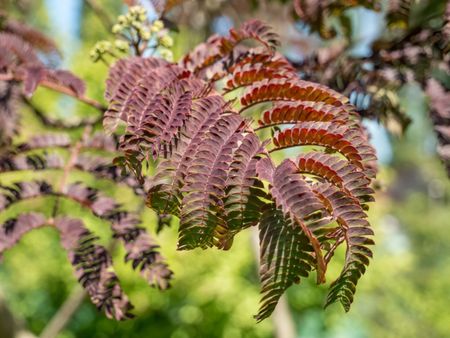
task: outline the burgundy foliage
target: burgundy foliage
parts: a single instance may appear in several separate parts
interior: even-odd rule
[[[197,47],[176,65],[153,58],[134,57],[118,61],[111,69],[107,84],[106,98],[111,102],[104,121],[104,127],[112,133],[122,123],[126,128],[119,142],[119,148],[123,153],[122,160],[140,180],[144,178],[144,162],[156,162],[156,174],[150,178],[150,187],[147,192],[147,204],[161,214],[172,214],[180,219],[178,246],[179,250],[213,247],[228,249],[232,244],[233,238],[241,229],[260,224],[262,298],[260,311],[256,317],[259,321],[270,315],[283,291],[316,269],[318,283],[325,282],[326,268],[337,246],[344,242],[347,248],[346,260],[341,275],[331,286],[327,304],[340,301],[348,311],[359,277],[363,274],[372,254],[367,245],[374,244],[370,238],[373,233],[366,219],[367,202],[373,201],[371,183],[376,171],[376,157],[354,108],[346,97],[324,86],[299,79],[293,68],[275,49],[279,44],[276,34],[264,23],[253,19],[238,29],[232,29],[228,37],[215,36]],[[299,149],[297,158],[286,158],[278,165],[272,154],[291,146]],[[244,47],[250,39],[260,45],[253,48]],[[225,99],[232,93],[240,99],[239,103]],[[300,150],[306,146],[313,149],[307,153]]]

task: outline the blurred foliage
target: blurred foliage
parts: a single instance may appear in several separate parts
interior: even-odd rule
[[[391,136],[390,143],[383,146],[394,148],[393,162],[381,168],[379,182],[382,187],[370,215],[376,233],[374,259],[359,287],[352,310],[347,315],[337,304],[323,312],[321,301],[325,298],[326,288],[313,288],[314,280],[308,280],[288,291],[288,301],[294,317],[299,337],[317,338],[338,337],[352,338],[375,337],[379,338],[448,337],[450,290],[450,233],[448,229],[450,215],[450,184],[443,169],[435,155],[435,138],[428,119],[425,98],[416,86],[402,88],[401,104],[413,122],[402,140]],[[233,338],[273,337],[273,326],[269,320],[257,325],[249,314],[257,308],[258,295],[257,270],[251,242],[251,233],[247,231],[238,236],[232,249],[226,253],[211,249],[207,256],[200,250],[175,253],[176,234],[170,231],[162,231],[160,241],[165,243],[163,251],[175,273],[174,287],[163,293],[153,290],[119,259],[115,259],[115,268],[124,287],[136,307],[137,318],[127,322],[113,322],[100,315],[89,301],[85,301],[65,330],[60,334],[59,338],[146,337],[164,338],[213,337]],[[0,293],[14,313],[25,320],[27,328],[38,335],[65,300],[76,283],[71,267],[53,229],[45,229],[27,234],[19,245],[5,254],[4,261],[0,266]],[[88,57],[89,51],[97,40],[108,38],[108,33],[94,12],[85,6],[81,17],[80,46],[70,58],[68,68],[87,81],[88,95],[101,100],[104,87],[100,85],[108,70],[102,64],[93,64]],[[46,1],[29,1],[21,0],[7,8],[15,14],[26,17],[29,23],[52,32]],[[79,103],[65,103],[48,92],[38,92],[35,99],[37,105],[50,107],[55,116],[76,119],[94,113]],[[186,24],[175,37],[175,56],[180,55],[207,35],[204,29]],[[112,18],[123,10],[123,3],[115,0],[98,1]],[[26,125],[25,134],[40,128],[39,123],[26,115],[21,124]],[[146,227],[153,232],[156,226],[154,215],[146,210]],[[89,225],[100,231],[103,239],[110,235],[103,224],[94,224],[90,218]],[[89,216],[84,210],[70,210],[88,220]],[[275,27],[280,20],[271,12],[263,14],[274,19]],[[127,196],[118,190],[115,195],[126,201]],[[12,1],[0,1],[1,6],[11,5]],[[121,256],[123,252],[115,252],[115,257]],[[343,259],[343,252],[336,253]],[[209,22],[209,17],[201,19]]]

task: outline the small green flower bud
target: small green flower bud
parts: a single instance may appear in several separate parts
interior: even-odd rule
[[[141,10],[141,6],[133,6],[129,9],[129,13],[134,14],[139,14],[140,10]]]
[[[143,40],[150,40],[151,36],[151,34],[149,30],[145,28],[142,28],[139,32],[140,35]]]
[[[89,56],[90,54],[90,57],[93,62],[97,62],[99,60],[100,56],[97,50],[95,48],[91,50]]]
[[[121,40],[117,39],[119,40],[115,40],[114,44],[116,49],[122,52],[126,52],[129,48],[129,46],[128,42],[124,41],[125,40]]]
[[[146,13],[140,13],[138,17],[138,19],[140,22],[144,22],[146,19],[147,18]]]
[[[127,19],[125,15],[119,15],[118,18],[118,23],[122,25],[125,25],[127,23]]]
[[[95,47],[94,47],[100,55],[105,53],[111,51],[112,46],[111,42],[104,40],[96,43]]]
[[[173,61],[173,55],[172,51],[171,51],[167,49],[164,49],[160,50],[160,56],[164,59],[168,61]]]
[[[151,31],[155,33],[159,32],[160,31],[164,28],[164,23],[160,20],[155,20],[152,25],[151,27]]]
[[[159,38],[159,43],[164,47],[169,48],[173,46],[173,38],[168,35],[164,35]]]
[[[141,22],[134,20],[136,21],[132,21],[131,23],[132,27],[133,27],[138,30],[142,28],[143,26]]]
[[[115,34],[117,34],[121,32],[124,28],[124,26],[120,24],[117,24],[113,25],[112,29],[112,33]]]

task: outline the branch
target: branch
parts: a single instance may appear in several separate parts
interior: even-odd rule
[[[101,22],[106,30],[109,32],[113,24],[112,20],[109,16],[103,9],[95,0],[84,0],[84,3],[91,9]]]
[[[99,111],[104,112],[108,108],[101,103],[91,98],[85,96],[81,96],[77,95],[74,91],[70,89],[46,80],[39,81],[39,86],[41,86],[72,97],[99,110]],[[4,81],[21,80],[21,79],[17,77],[10,73],[0,74],[0,81]]]
[[[81,305],[87,293],[81,286],[76,285],[69,296],[61,307],[53,317],[41,333],[40,338],[55,338],[60,332],[65,327],[77,310]]]

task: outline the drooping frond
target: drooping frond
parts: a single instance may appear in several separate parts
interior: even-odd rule
[[[260,308],[258,314],[254,317],[259,321],[269,316],[273,312],[278,301],[287,288],[295,283],[300,283],[301,277],[307,277],[315,264],[315,260],[312,248],[306,235],[288,220],[284,217],[283,212],[274,205],[269,205],[263,213],[259,224],[260,252],[260,268],[261,290],[262,295]]]
[[[285,160],[278,166],[274,168],[270,160],[266,159],[258,164],[258,171],[263,172],[264,178],[269,181],[270,185],[269,189],[277,207],[282,211],[286,218],[290,219],[294,228],[298,231],[303,233],[308,239],[314,251],[316,263],[315,266],[317,270],[317,282],[321,283],[325,281],[326,264],[322,254],[319,241],[313,232],[331,221],[325,207],[317,197],[306,180],[300,175],[297,172],[295,164],[290,160]]]
[[[105,312],[106,316],[118,320],[122,320],[133,317],[129,312],[132,308],[127,297],[123,292],[119,284],[119,280],[113,270],[111,257],[104,247],[95,243],[97,239],[84,225],[80,220],[63,217],[59,217],[54,220],[55,227],[60,231],[62,245],[67,252],[71,263],[74,267],[76,276],[89,295],[93,304],[99,309]]]
[[[60,233],[61,242],[68,255],[80,283],[86,290],[92,302],[110,318],[121,320],[130,318],[132,306],[123,292],[113,268],[112,260],[107,248],[98,244],[97,237],[84,226],[83,220],[71,217],[72,208],[64,208],[64,202],[77,205],[93,217],[110,226],[113,234],[109,246],[113,247],[117,241],[125,246],[125,261],[130,263],[150,285],[162,289],[167,288],[173,275],[153,238],[141,224],[139,211],[144,204],[130,206],[126,200],[123,205],[110,196],[119,196],[122,189],[139,197],[144,193],[142,182],[124,172],[122,168],[111,162],[118,153],[118,138],[95,130],[98,118],[90,118],[69,124],[65,121],[52,119],[25,96],[31,96],[38,87],[45,87],[75,97],[99,110],[104,110],[101,104],[84,96],[85,87],[83,81],[69,72],[48,67],[47,55],[57,51],[51,41],[28,27],[8,19],[4,20],[0,13],[0,142],[0,213],[12,211],[15,204],[30,211],[8,220],[0,227],[0,254],[14,246],[26,232],[45,225],[55,227]],[[154,118],[154,122],[145,121],[146,132],[159,133],[160,139],[157,148],[165,149],[176,138],[180,128],[165,126],[176,124],[181,115],[183,101],[168,93],[159,97],[160,112],[154,112],[150,106],[146,112]],[[21,130],[18,122],[23,104],[27,105],[44,127],[51,127],[59,131],[36,135],[31,129],[20,135],[20,141],[13,138]],[[120,69],[115,81],[110,80],[109,90],[119,106],[124,86],[122,74]],[[126,104],[133,103],[132,110],[137,109],[150,98],[144,88]],[[50,205],[46,215],[33,212],[37,204],[27,202],[38,198]],[[159,75],[146,77],[154,79],[156,88],[166,88],[170,81],[163,85],[167,74],[162,71]],[[37,180],[21,181],[24,171],[39,171]],[[192,79],[189,94],[195,95],[204,91]],[[166,109],[173,109],[173,118],[166,119]],[[167,65],[162,61],[149,61],[158,65]],[[169,72],[178,75],[176,69],[170,68]],[[190,105],[190,98],[184,100]],[[172,106],[172,98],[177,103]],[[85,184],[77,180],[91,182]],[[144,68],[148,66],[144,61]]]
[[[95,243],[97,239],[84,225],[80,220],[66,217],[59,217],[55,219],[47,219],[43,214],[32,212],[19,215],[17,218],[8,219],[2,226],[0,230],[0,258],[4,251],[12,247],[20,240],[23,235],[32,230],[47,225],[54,225],[60,233],[61,243],[64,248],[68,253],[69,259],[75,270],[75,274],[82,285],[88,293],[93,303],[109,317],[118,320],[123,320],[132,316],[129,312],[132,307],[118,284],[118,279],[113,270],[111,258],[106,249],[100,245]]]
[[[346,245],[346,253],[344,266],[340,276],[331,284],[326,303],[327,306],[336,301],[340,301],[346,311],[349,311],[359,278],[365,273],[369,260],[372,256],[372,251],[366,246],[374,244],[373,240],[369,236],[374,234],[367,220],[367,216],[358,202],[334,186],[327,184],[319,184],[316,191],[326,202],[333,216],[342,228],[340,233]]]

